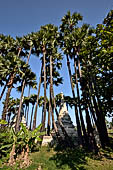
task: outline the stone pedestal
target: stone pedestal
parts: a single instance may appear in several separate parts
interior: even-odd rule
[[[50,134],[50,136],[43,136],[42,145],[43,146],[47,146],[50,142],[52,145],[53,139],[53,138]]]

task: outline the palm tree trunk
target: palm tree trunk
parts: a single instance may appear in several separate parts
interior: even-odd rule
[[[37,115],[38,105],[40,92],[41,84],[41,78],[42,80],[41,76],[42,78],[43,67],[43,63],[42,63],[40,76],[39,83],[38,91],[36,104],[35,109],[34,117],[33,122],[33,126],[32,130],[34,130],[36,127],[36,121]]]
[[[10,81],[8,84],[8,90],[6,94],[6,97],[3,109],[2,115],[2,119],[5,120],[6,120],[6,115],[8,107],[9,99],[11,93],[12,87],[13,89],[13,84],[15,75],[13,71],[11,74]]]
[[[52,56],[50,56],[50,95],[49,106],[48,119],[48,126],[47,127],[48,131],[47,132],[49,136],[50,133],[50,117],[51,113],[49,112],[51,112],[52,98],[51,94],[52,84]]]
[[[99,107],[98,109],[98,104],[97,103],[94,95],[92,95],[94,105],[95,109],[96,113],[95,111],[97,119],[97,123],[96,123],[99,135],[102,147],[105,148],[105,145],[109,145],[109,142],[107,130],[105,122],[105,119],[103,115],[103,112],[100,112]],[[95,92],[93,92],[93,88],[90,82],[90,86],[92,94]]]
[[[89,102],[88,103],[90,110],[91,113],[95,124],[97,127],[97,119],[96,119],[94,107],[92,103],[92,97],[89,95],[88,94]],[[89,93],[91,93],[90,90],[89,88]]]
[[[93,129],[92,127],[90,118],[87,104],[88,102],[87,95],[85,91],[83,86],[82,85],[81,80],[82,76],[81,72],[80,63],[79,57],[79,53],[78,50],[76,54],[77,56],[78,61],[78,65],[80,80],[80,84],[83,90],[84,91],[82,91],[85,102],[85,108],[86,116],[87,128],[88,132],[88,136],[90,140],[89,139],[90,144],[92,141],[92,145],[94,147],[90,149],[94,149],[96,153],[97,151],[98,153],[98,150],[94,136]],[[91,140],[90,138],[91,136]]]
[[[25,119],[27,119],[27,104],[25,107]]]
[[[77,67],[76,62],[75,55],[74,57],[74,63],[75,73],[75,77],[77,92],[77,97],[78,101],[79,111],[80,115],[81,125],[83,132],[85,141],[85,145],[89,146],[88,145],[88,137],[86,131],[84,122],[81,108],[80,103],[80,98],[79,91],[78,82],[77,78],[78,80],[77,74],[77,70],[76,65]]]
[[[28,118],[29,108],[29,104],[27,107],[27,117],[26,124],[28,127]]]
[[[82,145],[83,145],[83,142],[81,128],[79,118],[77,106],[77,104],[75,104],[75,114],[77,126],[77,130],[79,139],[79,144]],[[70,79],[71,86],[73,97],[74,98],[75,98],[75,94],[73,84],[71,70],[69,59],[68,55],[66,55],[67,59],[67,65]]]
[[[49,107],[48,116],[48,120],[47,131],[48,137],[50,134],[50,128],[51,124],[50,120],[51,110],[51,104],[49,99]]]
[[[58,130],[55,122],[54,115],[54,108],[52,100],[52,90],[53,82],[52,78],[53,80],[52,75],[52,56],[50,56],[50,103],[49,101],[50,107],[50,111],[52,118],[52,129],[55,129],[56,134],[58,137]]]
[[[30,124],[30,128],[29,128],[31,131],[32,124],[33,112],[35,104],[33,104],[31,114]]]
[[[5,120],[6,120],[6,115],[8,107],[9,99],[11,91],[13,87],[14,78],[15,76],[15,72],[13,71],[9,77],[8,83],[6,83],[8,87],[8,91],[7,92],[5,101],[3,110],[2,115],[2,119]],[[20,48],[18,52],[18,57],[19,57],[21,50]],[[10,81],[9,82],[9,80],[10,80]],[[4,91],[5,91],[5,90],[4,89]],[[1,97],[2,97],[2,96],[1,95]]]
[[[25,87],[25,79],[23,82],[21,95],[19,107],[18,114],[17,115],[16,126],[15,130],[18,131],[19,131],[20,118],[22,106],[22,102],[24,101],[22,101]],[[30,57],[32,49],[32,47],[30,47],[29,55],[28,56],[26,64],[30,63],[29,62]]]
[[[66,140],[66,142],[68,146],[72,146],[74,144],[72,143],[71,142],[71,141],[62,123],[60,118],[59,117],[58,110],[57,112],[56,104],[54,96],[53,83],[52,69],[52,56],[50,56],[50,78],[51,84],[50,82],[51,94],[52,98],[53,102],[52,102],[54,106],[57,117],[57,119],[59,123],[61,129],[63,133]]]
[[[54,115],[54,110],[52,106],[50,107],[50,111],[52,118],[52,131],[54,129],[56,133],[57,135],[58,133],[58,129],[55,122]],[[52,102],[52,101],[51,100],[51,102]]]
[[[42,104],[42,118],[41,122],[43,125],[44,113],[44,104]],[[42,130],[42,129],[41,128],[41,130]]]
[[[105,117],[103,112],[102,109],[102,104],[97,93],[96,94],[96,98],[97,98],[98,105],[100,112],[101,114],[102,112],[101,116],[101,120],[103,124],[102,127],[103,125],[103,131],[105,131],[101,133],[104,133],[104,141],[106,145],[109,145],[109,140],[108,136],[107,129],[105,121]],[[92,78],[92,83],[95,85],[91,86],[94,88],[95,92],[97,91],[97,87],[96,89],[97,85],[96,87],[96,80],[95,82],[94,78]]]
[[[28,103],[27,116],[27,120],[26,123],[28,127],[28,120],[29,108],[29,103]],[[29,87],[28,94],[28,99],[30,96],[30,85]]]
[[[86,116],[87,128],[89,140],[89,144],[90,144],[88,148],[95,151],[97,153],[98,153],[98,149],[94,135],[93,126],[92,128],[91,120],[89,114],[88,108],[86,108]]]
[[[87,128],[89,140],[89,145],[90,143],[89,148],[89,149],[93,150],[94,148],[95,152],[98,152],[98,148],[95,140],[93,126],[92,128],[91,120],[88,109],[88,105],[89,101],[88,96],[86,92],[84,92],[84,96],[83,96],[85,99],[85,106],[86,118]]]
[[[10,75],[6,81],[6,84],[4,86],[0,96],[0,100],[1,100],[3,96],[7,86],[9,81],[11,77]]]
[[[44,71],[44,117],[43,121],[42,130],[45,130],[45,126],[46,116],[46,50],[44,46],[43,49],[43,57]]]

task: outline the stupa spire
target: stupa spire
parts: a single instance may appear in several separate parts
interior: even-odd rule
[[[66,102],[64,102],[64,96],[62,91],[61,94],[61,103],[59,113],[59,117],[62,118],[63,116],[68,114],[67,105],[66,107]]]

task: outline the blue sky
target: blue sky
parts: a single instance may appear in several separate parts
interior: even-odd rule
[[[0,0],[0,32],[4,33],[5,34],[10,34],[13,36],[18,35],[20,36],[29,32],[33,31],[37,31],[37,29],[39,29],[41,25],[44,25],[48,23],[53,23],[57,25],[59,25],[62,16],[69,10],[73,12],[80,12],[84,17],[84,22],[86,22],[94,26],[98,23],[100,23],[104,17],[105,17],[109,10],[113,8],[113,1],[111,0]]]
[[[54,24],[58,26],[61,22],[61,19],[66,13],[69,9],[72,12],[80,12],[83,17],[83,23],[87,23],[92,25],[93,26],[97,26],[95,25],[102,22],[104,18],[111,9],[113,9],[113,1],[111,0],[0,0],[0,33],[2,33],[6,35],[10,34],[12,37],[26,35],[27,33],[34,32],[38,30],[39,30],[40,26],[50,23]],[[63,61],[62,76],[64,76],[64,83],[60,88],[56,88],[55,93],[59,93],[63,91],[65,95],[71,95],[71,90],[69,86],[67,86],[69,83],[68,73],[66,68],[65,65],[65,60]],[[38,60],[34,57],[31,58],[30,63],[31,67],[36,74],[37,72],[37,78],[38,76],[40,71],[40,67],[38,63],[37,62]],[[1,112],[2,108],[1,106],[0,110]],[[14,91],[12,94],[15,95]]]

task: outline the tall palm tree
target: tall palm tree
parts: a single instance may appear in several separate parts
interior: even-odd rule
[[[82,77],[80,62],[79,57],[79,49],[80,51],[79,47],[77,48],[76,46],[76,53],[78,64],[78,68],[80,80],[80,84],[81,86],[84,104],[86,116],[86,120],[87,126],[88,137],[89,143],[91,143],[90,147],[91,146],[92,146],[91,149],[93,149],[97,152],[98,150],[95,139],[93,129],[91,122],[91,120],[88,108],[89,104],[88,106],[89,101],[87,93],[87,81],[85,81]]]
[[[21,39],[21,43],[23,46],[24,50],[28,50],[29,48],[29,51],[26,64],[30,63],[29,62],[30,57],[33,47],[33,43],[31,38],[30,35],[25,36],[27,37],[23,37],[22,41]],[[26,81],[24,78],[22,85],[22,90],[20,100],[20,104],[17,116],[16,125],[16,126],[15,130],[18,131],[19,129],[20,116],[22,105],[22,100],[24,92]]]
[[[54,25],[49,24],[49,25],[42,26],[38,33],[37,32],[34,36],[34,41],[33,41],[35,48],[35,54],[40,57],[41,56],[42,67],[43,71],[41,74],[39,84],[40,87],[42,81],[43,84],[44,82],[44,109],[43,124],[42,128],[43,130],[45,129],[46,113],[47,107],[47,103],[46,98],[47,100],[46,93],[46,89],[50,83],[50,74],[49,70],[50,62],[49,58],[52,53],[53,48],[52,47],[52,43],[54,43],[55,39],[55,34],[57,38],[58,37],[57,33],[58,35],[57,27],[52,26]],[[53,76],[54,78],[53,83],[56,85],[60,84],[62,82],[62,78],[60,76],[59,71],[58,73],[57,68],[60,69],[61,67],[61,62],[59,62],[59,58],[61,60],[62,58],[60,54],[58,56],[57,52],[55,57],[54,55],[55,60],[54,58]],[[36,126],[36,113],[37,111],[35,109],[34,126],[33,128],[37,127]],[[54,54],[57,49],[54,48]],[[38,94],[37,99],[39,98],[39,95]],[[39,38],[35,38],[35,36],[37,37]],[[40,56],[38,55],[41,54]],[[38,93],[39,94],[39,90]]]
[[[75,75],[75,79],[77,92],[77,96],[79,109],[80,116],[81,124],[84,136],[85,140],[85,144],[88,146],[89,143],[87,135],[85,126],[84,122],[81,108],[80,103],[80,96],[79,91],[78,82],[77,69],[77,63],[74,55],[74,61]]]
[[[88,132],[89,132],[94,136],[93,133],[92,127],[89,114],[87,103],[87,98],[86,93],[81,82],[81,72],[80,61],[78,57],[79,57],[78,53],[79,53],[80,48],[84,42],[85,38],[90,34],[91,34],[92,30],[88,28],[90,27],[89,26],[84,24],[81,28],[77,27],[77,23],[81,20],[82,20],[82,17],[78,14],[75,13],[71,16],[69,12],[68,13],[62,20],[62,24],[60,28],[61,28],[62,36],[64,36],[63,42],[64,44],[63,48],[64,52],[64,54],[68,54],[72,60],[73,57],[74,64],[75,76],[75,80],[77,95],[79,110],[81,125],[82,128],[85,141],[85,144],[88,145],[88,144],[91,140],[89,142],[89,136],[87,135],[84,121],[80,104],[80,96],[78,84],[78,76],[80,79],[80,85],[82,88],[82,92],[84,103],[85,110],[86,116],[87,128]],[[96,150],[96,146],[94,137],[93,138],[93,143]],[[78,122],[80,125],[79,121]],[[68,60],[69,62],[69,59]],[[77,128],[78,130],[78,127]]]
[[[36,125],[37,113],[39,101],[40,90],[41,86],[41,82],[43,70],[43,65],[42,63],[41,69],[40,78],[39,79],[39,83],[38,90],[36,103],[34,115],[33,122],[33,129],[32,127],[33,131],[36,127]]]
[[[72,76],[70,64],[69,57],[71,55],[71,51],[73,47],[72,38],[71,33],[72,35],[72,31],[76,28],[76,24],[77,24],[79,20],[82,20],[82,16],[78,13],[73,13],[72,17],[69,11],[62,19],[62,23],[60,27],[60,29],[63,39],[61,45],[61,47],[63,47],[64,54],[66,55],[67,61],[67,65],[70,78],[71,87],[73,96],[74,99],[75,97],[74,87],[73,85]],[[83,144],[82,134],[80,120],[79,121],[79,116],[78,111],[77,104],[75,104],[75,114],[77,126],[77,130],[80,142],[79,140],[80,145],[81,144]]]
[[[43,121],[42,130],[45,130],[45,126],[46,114],[46,101],[47,103],[46,98],[46,49],[44,44],[42,51],[43,51],[43,57],[44,71],[44,114]]]
[[[19,125],[20,121],[18,120],[20,120],[20,116],[22,107],[22,101],[25,87],[26,81],[24,78],[22,85],[22,90],[20,99],[20,103],[18,113],[17,115],[16,126],[15,130],[18,131],[19,129]],[[28,56],[26,65],[27,64],[29,63],[29,59],[31,54],[32,47],[30,47],[29,55]]]
[[[3,109],[2,115],[2,119],[5,120],[6,119],[6,115],[8,107],[9,98],[11,93],[11,89],[12,90],[15,78],[15,74],[17,73],[18,65],[18,62],[17,65],[16,66],[14,65],[14,68],[9,68],[13,70],[11,72],[8,79],[7,80],[5,87],[5,89],[7,85],[8,89],[6,94],[6,97]],[[12,60],[13,61],[14,63],[13,64],[17,63],[15,61],[14,62],[15,59],[14,57],[14,60],[13,60],[12,59],[10,64],[12,65]],[[18,58],[16,61],[19,62],[20,65],[21,61],[20,59],[20,62]],[[20,51],[19,49],[18,56],[16,57],[19,57]],[[5,91],[4,88],[3,90]],[[11,58],[13,58],[12,56]]]
[[[81,144],[83,144],[82,134],[81,129],[81,125],[80,123],[78,111],[77,104],[75,104],[75,113],[77,125],[77,129],[80,142],[79,140],[80,145]],[[74,100],[76,98],[75,95],[74,87],[72,77],[70,64],[68,54],[67,55],[67,65],[70,79],[72,92]],[[84,133],[85,131],[83,127]],[[78,90],[77,93],[78,95]],[[77,79],[75,80],[77,81]],[[77,82],[75,83],[77,84]],[[82,120],[81,124],[82,122],[83,122]],[[82,125],[84,125],[83,123]],[[79,96],[78,97],[79,99]]]
[[[1,73],[4,73],[2,74],[4,75],[1,74],[0,78],[1,77],[0,81],[2,85],[4,84],[3,81],[5,81],[5,84],[3,89],[1,93],[0,100],[1,100],[9,82],[12,74],[16,70],[16,67],[15,66],[19,64],[16,63],[16,59],[19,60],[18,58],[19,58],[21,52],[21,48],[18,48],[18,42],[17,44],[16,40],[9,36],[5,36],[1,34],[0,35],[0,58],[1,62],[0,67]],[[15,67],[15,70],[14,69]]]
[[[100,110],[101,110],[101,106],[99,110],[99,107],[99,106],[97,102],[98,90],[95,91],[93,87],[94,87],[94,81],[93,79],[97,77],[98,71],[98,66],[94,67],[95,63],[97,63],[97,58],[96,56],[98,47],[98,43],[95,37],[93,36],[88,36],[86,40],[87,44],[86,42],[85,49],[81,49],[84,51],[81,53],[83,58],[84,55],[84,61],[82,61],[82,67],[84,75],[85,81],[87,81],[87,83],[86,83],[89,89],[90,90],[86,90],[92,100],[94,107],[95,111],[95,115],[93,111],[92,112],[93,118],[95,122],[99,135],[99,136],[101,143],[102,147],[104,147],[107,142],[105,140],[107,139],[108,142],[108,136],[106,127],[104,117],[103,119],[103,114]],[[81,86],[84,87],[84,85]]]
[[[36,103],[37,95],[33,94],[35,95],[31,95],[30,98],[30,103],[32,104],[32,108],[30,122],[29,129],[31,130],[32,129],[32,125],[33,115],[35,103]]]

